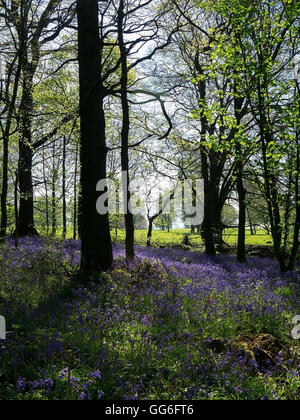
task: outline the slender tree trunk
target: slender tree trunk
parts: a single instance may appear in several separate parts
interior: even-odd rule
[[[272,135],[269,130],[268,125],[267,118],[264,113],[263,104],[261,97],[260,89],[258,89],[259,93],[259,108],[260,122],[259,120],[262,151],[264,174],[264,183],[270,221],[274,253],[279,263],[282,272],[286,272],[287,268],[285,260],[285,256],[281,246],[282,236],[281,218],[279,209],[277,185],[274,173],[269,168],[273,166],[267,154],[268,145],[272,140]]]
[[[150,247],[151,245],[152,234],[153,228],[153,221],[154,221],[152,217],[147,221],[149,222],[147,236],[147,247]]]
[[[129,180],[129,154],[128,149],[130,125],[129,104],[127,95],[128,81],[127,52],[123,36],[124,10],[124,1],[120,0],[118,15],[118,39],[120,51],[121,63],[121,97],[123,116],[123,121],[121,137],[122,141],[121,156],[121,161],[123,176],[123,187],[125,211],[125,225],[126,233],[125,244],[126,258],[131,260],[134,259],[134,219],[129,205],[130,201]]]
[[[287,186],[287,192],[285,200],[284,222],[283,235],[283,248],[285,253],[289,252],[288,251],[288,243],[290,232],[290,220],[292,203],[291,200],[292,177],[292,172],[290,172],[289,176],[289,180]],[[292,165],[291,158],[290,160],[290,164]]]
[[[45,192],[45,210],[46,226],[46,230],[47,236],[49,233],[49,204],[48,189],[46,173],[45,162],[45,147],[43,147],[43,176]]]
[[[51,206],[51,210],[52,230],[52,235],[55,236],[57,231],[57,208],[56,195],[56,190],[57,178],[58,172],[56,167],[55,154],[56,150],[55,149],[55,143],[53,143],[53,147],[52,151],[53,155],[52,168],[52,189]]]
[[[67,213],[66,194],[66,136],[64,136],[63,139],[63,152],[62,167],[63,165],[62,172],[62,186],[63,206],[63,235],[63,239],[66,239],[67,231]]]
[[[73,218],[73,240],[76,240],[77,238],[77,181],[78,161],[78,146],[76,143],[75,159],[74,178],[74,190],[73,197],[74,201]]]
[[[300,146],[299,137],[300,131],[299,127],[300,113],[300,106],[299,102],[300,98],[300,90],[299,81],[296,81],[297,92],[298,106],[298,120],[296,123],[296,160],[295,183],[295,192],[296,212],[294,226],[293,238],[293,242],[289,261],[288,266],[288,270],[292,271],[294,268],[296,260],[299,247],[300,218],[300,191],[299,184],[300,176],[299,178],[300,170]]]
[[[14,84],[12,97],[9,106],[7,116],[7,120],[5,128],[3,134],[3,157],[2,180],[1,203],[1,218],[0,237],[5,237],[7,229],[8,218],[7,217],[7,206],[8,184],[8,171],[9,149],[9,140],[10,132],[12,124],[12,118],[15,111],[15,107],[19,85],[20,78],[21,72],[20,60],[18,60],[18,65],[15,76],[14,80]]]
[[[7,228],[7,206],[8,184],[8,163],[9,149],[8,151],[9,140],[7,136],[3,136],[3,159],[2,180],[1,203],[1,222],[0,237],[3,238],[5,237]]]
[[[256,231],[255,233],[255,225],[253,225],[251,215],[248,207],[246,205],[246,210],[249,222],[250,229],[251,235],[251,236],[255,235]]]
[[[106,178],[106,153],[107,155],[104,104],[104,99],[106,92],[100,80],[101,64],[98,9],[98,0],[77,0],[79,59],[80,101],[81,133],[81,185],[80,208],[80,229],[82,243],[81,266],[82,273],[88,276],[98,273],[111,267],[113,258],[108,214],[103,215],[97,214],[96,203],[99,195],[96,191],[97,182]]]
[[[19,244],[19,220],[18,201],[18,189],[19,177],[18,170],[16,170],[15,180],[14,189],[14,204],[15,222],[14,241],[15,247],[17,248]]]
[[[237,261],[241,263],[246,263],[246,247],[245,243],[246,237],[246,191],[244,185],[243,179],[244,165],[243,160],[242,149],[240,141],[237,137],[235,140],[236,168],[236,183],[238,195],[239,203],[239,219],[238,234],[237,257]],[[243,103],[243,99],[239,98],[235,96],[234,102],[235,110],[235,115],[237,123],[237,128],[241,122],[241,118],[240,114]],[[237,135],[237,131],[235,134]]]
[[[246,194],[243,181],[243,167],[242,163],[238,163],[237,174],[237,187],[239,203],[239,216],[238,237],[237,258],[238,262],[242,263],[246,262],[246,247],[245,245],[246,233],[245,229],[246,225],[246,204],[245,206],[246,198]]]
[[[168,197],[166,200],[162,202],[161,206],[158,212],[150,217],[149,212],[148,215],[148,224],[147,243],[147,247],[151,246],[151,242],[153,229],[153,224],[154,222],[164,211],[169,202],[169,201]],[[173,200],[175,195],[175,194],[174,190],[170,195],[170,200]],[[168,231],[169,233],[170,224],[168,226]]]

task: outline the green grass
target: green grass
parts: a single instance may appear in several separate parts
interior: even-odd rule
[[[190,229],[179,229],[168,231],[153,231],[151,244],[154,246],[160,246],[169,247],[182,245],[183,239],[185,235],[189,234],[190,245],[194,248],[201,248],[203,244],[201,236],[196,234],[190,234]],[[251,235],[249,230],[246,233],[246,245],[259,246],[268,245],[272,246],[272,239],[270,235],[267,235],[263,229],[258,229],[256,235]],[[231,246],[236,246],[238,239],[238,229],[225,229],[223,237],[224,241]],[[135,236],[136,244],[144,246],[147,241],[147,230],[135,230]],[[112,237],[115,242],[123,242],[125,239],[125,230],[119,230],[117,237],[114,231],[112,231]]]
[[[196,249],[203,249],[203,242],[201,236],[197,234],[191,234],[189,229],[173,229],[175,230],[166,231],[154,230],[152,236],[151,245],[155,247],[171,247],[182,246],[184,237],[185,235],[189,235],[189,239],[190,247]],[[266,231],[262,229],[257,229],[255,235],[251,235],[250,231],[246,229],[246,245],[251,246],[272,246],[272,239],[271,235],[267,235]],[[238,229],[225,229],[223,236],[225,242],[232,247],[237,246],[238,236]],[[147,230],[135,230],[135,241],[137,245],[145,246],[147,242]],[[115,230],[111,230],[112,240],[115,242],[125,242],[125,229],[120,229],[116,235]],[[73,239],[73,231],[71,227],[68,227],[66,239]],[[62,228],[58,226],[55,238],[62,238]],[[43,236],[46,236],[46,230],[43,228],[38,228],[39,233]]]

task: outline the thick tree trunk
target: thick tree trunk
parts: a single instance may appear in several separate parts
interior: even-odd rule
[[[18,172],[19,174],[19,191],[20,195],[19,216],[19,237],[28,236],[33,236],[38,235],[34,225],[34,205],[33,196],[32,173],[32,168],[33,152],[31,148],[22,138],[19,143],[19,151],[20,155]]]
[[[213,202],[216,203],[212,208],[212,228],[214,237],[214,241],[215,245],[217,251],[222,253],[224,251],[224,247],[225,243],[223,239],[223,232],[225,227],[222,221],[222,212],[224,205],[223,201],[222,203],[220,197],[220,196],[216,189],[214,189],[213,192],[213,197],[215,197]]]
[[[33,151],[32,142],[32,126],[33,104],[33,75],[34,73],[27,59],[27,51],[26,51],[22,60],[23,86],[22,97],[20,107],[20,122],[21,138],[19,142],[19,166],[18,170],[19,176],[19,191],[20,195],[19,218],[19,236],[33,236],[38,235],[34,225],[34,206],[33,195],[32,172]]]
[[[111,267],[113,258],[108,214],[103,215],[97,214],[96,205],[98,197],[96,186],[99,180],[106,179],[106,141],[104,104],[105,90],[101,83],[100,76],[101,67],[98,10],[98,0],[77,0],[79,55],[80,101],[81,133],[81,186],[80,209],[80,225],[82,245],[81,270],[85,275],[95,274]]]
[[[201,113],[201,143],[203,143],[201,150],[201,156],[202,174],[204,182],[204,217],[203,222],[201,228],[201,232],[205,247],[205,254],[212,256],[216,255],[216,251],[213,232],[212,213],[212,208],[215,204],[211,193],[209,172],[209,168],[206,144],[207,124],[207,118],[203,109]],[[205,102],[206,100],[206,83],[203,79],[199,84],[199,92],[201,100]]]
[[[197,52],[194,61],[195,67],[198,73],[202,77],[198,84],[198,90],[200,102],[204,108],[200,108],[201,134],[201,163],[202,175],[204,183],[204,216],[200,231],[205,247],[205,254],[212,256],[216,255],[216,249],[222,251],[224,243],[223,238],[223,233],[224,227],[222,221],[222,210],[227,197],[226,194],[220,194],[220,186],[222,171],[224,168],[227,156],[213,151],[207,148],[207,135],[210,134],[210,126],[205,111],[205,105],[207,100],[206,95],[206,81],[204,75],[204,71],[199,59],[199,52]],[[225,190],[228,190],[228,183]]]
[[[221,203],[219,194],[214,186],[211,181],[207,181],[209,182],[204,182],[204,218],[202,223],[200,232],[205,245],[205,250],[207,255],[216,255],[216,250],[222,252],[224,244],[223,238],[223,234],[224,226],[222,222],[222,213],[223,203]]]

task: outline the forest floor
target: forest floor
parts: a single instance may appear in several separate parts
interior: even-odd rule
[[[274,259],[250,257],[246,265],[237,264],[233,256],[227,255],[211,258],[181,249],[137,247],[137,257],[134,263],[125,263],[123,245],[114,244],[115,263],[112,270],[100,276],[94,283],[74,284],[72,279],[80,261],[80,242],[70,240],[62,242],[45,239],[22,239],[17,250],[11,241],[0,247],[0,314],[6,317],[8,331],[7,340],[0,341],[0,399],[32,400],[75,399],[238,399],[300,399],[300,360],[296,342],[291,338],[292,317],[300,313],[300,266],[293,273],[281,274]]]

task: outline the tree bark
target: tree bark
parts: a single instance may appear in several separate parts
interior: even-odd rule
[[[246,248],[245,244],[246,234],[245,228],[246,224],[246,204],[245,206],[246,198],[246,192],[244,187],[243,178],[243,165],[241,161],[237,165],[237,187],[239,203],[239,218],[238,235],[237,258],[238,262],[242,263],[246,263]]]
[[[15,111],[15,107],[19,85],[20,78],[21,72],[20,60],[18,58],[18,64],[14,80],[14,84],[12,97],[8,108],[7,119],[6,125],[3,134],[3,157],[2,180],[1,203],[1,219],[0,236],[1,238],[5,237],[7,229],[8,218],[7,217],[7,207],[8,185],[8,172],[9,150],[9,140],[10,132],[12,124],[12,118]],[[9,89],[9,86],[6,87]]]
[[[45,192],[45,210],[46,226],[46,230],[47,236],[49,233],[49,205],[48,190],[46,173],[45,162],[45,147],[43,147],[43,152],[42,156],[43,156],[42,160],[43,164],[43,177]]]
[[[299,187],[300,159],[299,124],[300,114],[300,90],[299,81],[296,79],[297,98],[298,104],[298,121],[296,124],[296,130],[295,134],[296,138],[296,155],[295,188],[295,192],[296,212],[294,226],[293,238],[293,242],[288,265],[288,270],[292,271],[294,268],[296,260],[299,247],[300,218],[300,189]]]
[[[63,206],[63,210],[62,208],[63,214],[63,239],[66,239],[67,231],[67,212],[66,193],[66,136],[64,136],[63,139],[63,154],[62,167],[63,165],[62,172],[62,178],[63,176],[62,183],[62,188]]]
[[[52,160],[52,185],[51,210],[52,231],[52,236],[55,237],[57,230],[57,214],[56,187],[58,174],[56,165],[55,154],[56,150],[55,149],[55,143],[54,141],[52,151],[53,155]]]
[[[246,192],[243,179],[244,173],[244,160],[241,146],[240,141],[237,137],[235,140],[236,168],[236,183],[238,195],[239,205],[239,217],[238,234],[237,257],[237,261],[241,263],[246,263],[246,247],[245,243],[246,237]],[[244,100],[240,98],[235,96],[234,102],[236,123],[238,128],[241,121],[241,110]],[[238,129],[237,127],[235,134],[237,134]],[[236,95],[236,88],[235,93]]]
[[[125,246],[126,258],[130,260],[134,260],[134,219],[129,205],[130,201],[129,180],[129,154],[128,150],[130,125],[129,104],[127,95],[128,81],[128,76],[127,53],[126,46],[124,42],[123,32],[124,14],[124,1],[120,0],[118,15],[118,39],[120,51],[121,65],[121,99],[123,115],[123,120],[121,138],[122,142],[121,155],[121,163],[123,175],[123,187],[125,211],[125,227],[126,231]]]
[[[33,107],[33,80],[39,61],[39,44],[35,43],[31,45],[32,49],[32,57],[30,62],[29,55],[29,44],[28,39],[29,35],[28,20],[30,5],[25,3],[21,3],[21,13],[19,34],[20,40],[20,63],[22,75],[22,95],[19,110],[20,117],[19,124],[20,137],[19,144],[19,168],[18,166],[20,203],[19,208],[19,236],[36,236],[37,232],[34,225],[34,206],[33,195],[32,172],[32,165],[34,149],[32,145],[32,129]]]
[[[252,220],[250,212],[248,207],[246,205],[246,211],[248,216],[249,224],[250,228],[251,236],[254,236],[256,234],[256,230],[255,226],[252,222]]]
[[[151,245],[152,234],[153,228],[153,221],[154,221],[152,217],[149,220],[148,230],[147,235],[147,247],[150,247]]]
[[[82,244],[81,267],[81,272],[86,275],[96,274],[111,267],[113,258],[108,214],[103,215],[97,214],[96,205],[98,194],[96,190],[96,186],[99,180],[106,179],[106,157],[107,153],[104,106],[104,99],[106,92],[101,82],[100,77],[101,64],[98,9],[98,0],[77,0],[77,6],[79,57],[80,101],[81,133],[81,149],[80,153],[81,167],[80,227]]]
[[[205,254],[212,256],[216,255],[216,251],[213,232],[212,219],[212,206],[215,205],[211,192],[210,184],[209,169],[207,152],[206,145],[207,126],[208,124],[206,115],[204,110],[201,110],[201,158],[202,174],[204,182],[204,217],[203,222],[201,228],[201,233],[204,241],[205,249]],[[199,83],[199,95],[202,102],[205,103],[206,99],[206,81],[202,79]],[[203,75],[203,71],[199,64],[198,64],[199,70],[198,68],[199,73]],[[195,63],[199,63],[199,59],[197,56]]]
[[[8,220],[7,215],[7,206],[8,184],[8,165],[9,149],[8,151],[9,140],[7,136],[3,136],[3,159],[2,180],[1,203],[1,220],[0,237],[3,238],[6,236],[7,224]]]
[[[19,237],[28,236],[33,236],[38,235],[34,225],[34,205],[33,196],[32,173],[32,168],[33,152],[30,146],[22,139],[19,143],[19,151],[20,155],[18,173],[19,171],[19,191],[20,195],[19,216]]]
[[[18,187],[19,179],[18,168],[16,171],[14,187],[14,208],[15,222],[14,241],[15,247],[17,248],[19,244],[19,220],[18,201]]]
[[[78,161],[78,145],[76,144],[75,160],[74,177],[74,185],[73,187],[74,191],[73,196],[74,202],[73,207],[74,205],[73,212],[73,240],[76,240],[77,238],[77,181]]]

